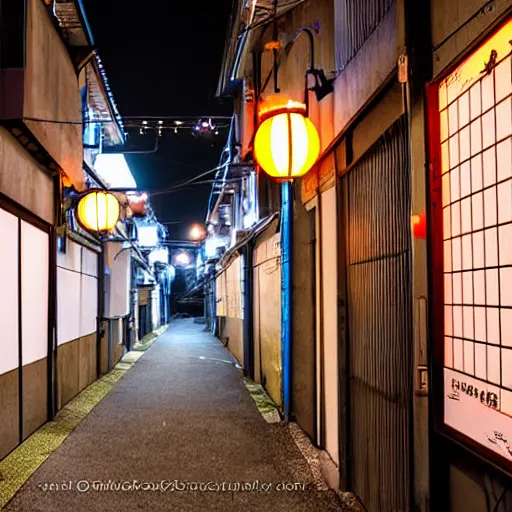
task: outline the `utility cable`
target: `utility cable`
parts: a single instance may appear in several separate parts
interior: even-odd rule
[[[215,172],[224,167],[225,166],[221,165],[209,170],[202,173],[186,181],[169,188],[170,189],[163,189],[149,194],[152,196],[161,195],[174,190],[193,183],[198,180]]]

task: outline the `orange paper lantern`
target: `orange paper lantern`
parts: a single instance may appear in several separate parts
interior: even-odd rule
[[[320,151],[320,139],[315,126],[306,115],[305,106],[290,101],[283,107],[274,107],[262,113],[262,121],[256,133],[254,143],[254,152],[256,160],[265,172],[276,179],[293,179],[305,175],[317,161]]]

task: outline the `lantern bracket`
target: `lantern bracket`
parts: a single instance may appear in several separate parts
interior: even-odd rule
[[[326,96],[334,91],[333,83],[335,79],[327,79],[324,70],[315,68],[315,47],[314,34],[312,29],[308,27],[303,27],[297,31],[295,35],[286,48],[287,53],[303,33],[306,34],[308,38],[310,49],[310,64],[305,74],[305,97],[304,102],[306,106],[306,115],[309,116],[309,91],[314,91],[318,103]],[[310,86],[308,81],[311,75],[314,79],[314,85]],[[318,33],[318,29],[315,25],[315,32]]]

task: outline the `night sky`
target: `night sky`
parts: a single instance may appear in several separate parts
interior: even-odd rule
[[[141,0],[83,0],[88,19],[118,107],[122,116],[199,116],[230,115],[232,111],[229,103],[215,98],[231,5],[231,0],[204,1]],[[161,189],[180,183],[216,166],[226,137],[195,138],[188,131],[176,134],[164,132],[158,153],[127,155],[128,161],[140,189]],[[199,185],[182,191],[150,198],[152,206],[161,222],[183,222],[167,226],[172,239],[186,239],[190,223],[204,222],[211,185]],[[130,149],[153,149],[155,141],[155,132],[140,136],[137,130],[129,130],[128,145]]]

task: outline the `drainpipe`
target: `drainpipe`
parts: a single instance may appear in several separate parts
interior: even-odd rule
[[[318,291],[319,296],[318,301],[318,310],[319,346],[318,351],[319,355],[318,368],[318,380],[319,388],[317,392],[317,397],[318,401],[317,408],[317,442],[320,447],[325,447],[325,420],[324,387],[324,306],[323,290],[324,288],[322,267],[323,263],[323,239],[322,232],[323,226],[322,203],[322,192],[320,186],[318,186],[317,193],[317,205],[318,227],[317,237],[318,251],[318,261],[316,265],[319,270],[318,277],[319,282]]]
[[[211,331],[213,335],[217,336],[217,321],[216,306],[217,302],[216,297],[216,286],[215,271],[212,275],[211,280],[211,293],[212,315],[212,327]]]
[[[57,228],[60,226],[62,217],[61,190],[61,179],[60,175],[53,176],[54,212],[54,220],[52,228],[49,235],[49,271],[48,332],[48,411],[48,419],[53,420],[58,410],[59,405],[58,355],[58,324],[57,320],[58,314],[57,273]]]
[[[291,241],[292,193],[292,182],[285,182],[282,184],[281,231],[281,268],[282,290],[281,304],[282,318],[282,335],[281,333],[282,345],[283,375],[283,391],[284,417],[285,421],[289,421],[291,409],[291,305]]]
[[[244,320],[243,324],[244,328],[244,364],[246,376],[254,380],[254,351],[253,328],[253,265],[252,261],[253,251],[252,242],[246,245],[243,257],[243,265],[244,301],[243,306],[244,316]]]
[[[105,249],[103,242],[101,245],[101,251],[98,256],[98,300],[97,323],[97,333],[96,348],[97,352],[96,357],[97,375],[98,379],[101,375],[101,354],[102,356],[101,343],[102,337],[104,333],[102,321],[104,314],[104,263],[105,257],[104,253]]]

